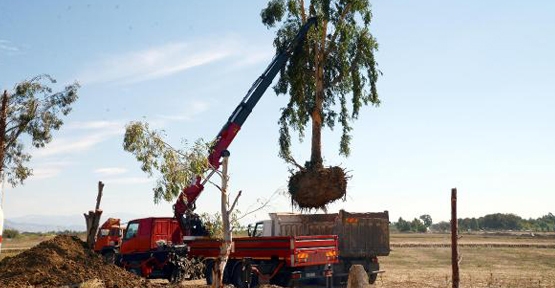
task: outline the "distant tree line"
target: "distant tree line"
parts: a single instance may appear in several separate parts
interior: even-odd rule
[[[550,232],[555,231],[555,215],[551,213],[535,219],[532,218],[524,219],[517,215],[510,213],[508,214],[498,213],[486,215],[478,218],[458,218],[458,225],[459,231],[508,231],[506,230],[519,231]],[[411,221],[405,221],[402,217],[396,222],[392,223],[392,228],[402,232],[424,232],[428,230],[442,232],[446,232],[450,231],[450,222],[444,221],[432,224],[430,215],[423,215]]]
[[[2,234],[3,238],[10,239],[14,239],[18,238],[22,236],[42,236],[61,235],[82,236],[86,233],[83,231],[78,231],[68,230],[60,231],[38,232],[20,232],[19,230],[15,229],[7,228],[6,230],[5,228]]]
[[[407,221],[400,217],[398,221],[394,223],[393,224],[396,229],[401,232],[425,232],[429,229],[432,224],[432,219],[430,215],[424,214],[426,215],[422,215],[418,218],[415,218],[411,221]]]

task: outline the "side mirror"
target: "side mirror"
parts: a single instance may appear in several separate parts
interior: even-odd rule
[[[252,224],[249,224],[247,227],[247,233],[249,237],[253,237],[254,236],[253,233],[252,228]]]

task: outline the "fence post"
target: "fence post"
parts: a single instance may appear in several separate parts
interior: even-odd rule
[[[452,288],[459,288],[460,277],[459,276],[459,262],[460,258],[458,248],[458,232],[457,209],[457,189],[452,187],[451,194],[451,232],[452,264]]]

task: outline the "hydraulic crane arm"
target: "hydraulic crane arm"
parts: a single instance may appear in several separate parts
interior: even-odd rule
[[[183,190],[174,206],[174,211],[176,218],[180,220],[187,211],[191,211],[195,209],[195,202],[199,195],[203,190],[205,184],[219,167],[221,164],[220,160],[224,153],[227,153],[227,149],[246,120],[279,71],[284,67],[294,51],[303,41],[311,26],[316,24],[316,18],[314,17],[309,19],[302,27],[286,49],[277,54],[261,76],[256,80],[243,99],[235,109],[218,134],[209,154],[208,159],[211,171],[204,180],[199,174],[191,185]]]

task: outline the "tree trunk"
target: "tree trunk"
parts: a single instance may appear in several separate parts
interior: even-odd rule
[[[102,210],[98,208],[100,208],[100,203],[102,196],[104,184],[99,180],[98,187],[98,192],[96,202],[95,211],[91,210],[87,213],[83,213],[86,221],[87,241],[87,245],[89,249],[93,249],[96,240],[96,236],[99,225],[100,219],[102,214]]]
[[[6,137],[5,132],[6,134],[7,116],[8,98],[8,94],[6,90],[5,89],[2,95],[0,111],[0,174],[1,175],[3,180],[4,164],[4,160],[6,149],[5,144],[6,146]]]
[[[213,286],[217,288],[224,287],[223,282],[223,278],[224,270],[226,266],[228,259],[232,249],[232,231],[230,228],[230,221],[229,216],[232,211],[228,211],[228,194],[227,190],[228,182],[228,156],[224,156],[222,163],[222,176],[221,199],[222,226],[223,232],[223,240],[222,245],[220,249],[220,255],[214,266],[216,270],[214,274],[215,274]]]
[[[315,98],[313,110],[311,113],[312,123],[311,160],[310,160],[312,168],[323,168],[322,150],[321,137],[322,124],[323,120],[322,117],[324,96],[324,70],[323,63],[325,63],[324,55],[325,49],[325,32],[327,29],[327,24],[325,21],[322,25],[323,37],[315,46],[315,75],[316,77]]]

